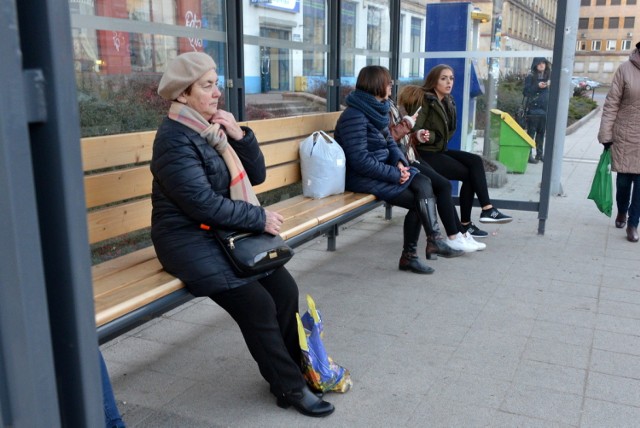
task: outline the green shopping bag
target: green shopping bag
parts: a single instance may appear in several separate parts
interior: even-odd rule
[[[612,192],[611,155],[610,150],[604,150],[600,158],[592,184],[588,199],[593,200],[600,211],[610,217],[612,213],[613,199]]]

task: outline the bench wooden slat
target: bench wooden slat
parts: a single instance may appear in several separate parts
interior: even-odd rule
[[[120,271],[156,258],[155,248],[152,246],[147,247],[119,257],[103,262],[92,267],[92,276],[94,283],[115,272]]]
[[[151,222],[151,198],[147,198],[140,200],[125,204],[108,207],[104,209],[93,211],[88,213],[88,225],[89,241],[91,244],[149,227]]]
[[[129,199],[150,194],[153,178],[148,165],[138,167],[86,176],[84,181],[85,185],[86,203],[87,207],[91,208],[107,204],[118,201]]]
[[[269,168],[277,165],[299,160],[299,145],[302,140],[301,138],[297,138],[271,144],[262,144],[260,147],[265,159],[265,163],[268,169]]]
[[[278,118],[245,122],[252,129],[260,142],[273,141],[294,137],[305,137],[317,130],[333,131],[341,112],[327,113],[312,115],[283,118]]]
[[[138,282],[141,279],[155,275],[163,270],[162,266],[157,258],[153,258],[131,266],[126,269],[113,272],[109,275],[105,276],[98,281],[94,281],[94,297],[99,298],[105,296],[118,290],[118,289],[127,287],[131,284]]]
[[[167,273],[163,271],[159,273],[133,284],[129,284],[126,288],[122,288],[113,293],[109,293],[95,300],[96,325],[100,326],[158,299],[180,289],[184,288],[184,284],[179,280]]]
[[[298,163],[290,163],[270,168],[267,171],[267,176],[265,182],[257,186],[254,186],[255,193],[258,194],[292,184],[299,182],[301,179],[300,167]]]
[[[88,171],[148,161],[151,160],[153,140],[157,131],[142,132],[95,137],[89,137],[81,139],[81,144],[83,164],[83,170]]]

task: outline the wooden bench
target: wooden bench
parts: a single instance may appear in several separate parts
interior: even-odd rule
[[[152,178],[149,168],[155,131],[81,139],[82,149],[89,236],[90,243],[94,244],[125,236],[133,232],[149,230],[151,218],[151,201],[150,197]],[[92,269],[96,322],[99,339],[103,343],[191,299],[183,283],[163,270],[152,246],[94,265]],[[383,204],[372,195],[346,192],[342,194],[316,200],[299,196],[295,196],[270,205],[269,209],[277,211],[285,217],[281,235],[293,248],[325,233],[328,237],[328,250],[335,250],[339,226]],[[315,130],[323,130],[332,132],[340,112],[245,122],[255,133],[266,159],[267,169],[267,180],[255,188],[257,195],[299,182],[301,178],[298,150],[300,142]],[[390,219],[391,211],[387,206],[386,216]]]

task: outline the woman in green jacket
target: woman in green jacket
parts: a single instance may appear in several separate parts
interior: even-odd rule
[[[459,150],[450,149],[446,146],[456,131],[457,114],[454,100],[451,95],[454,79],[453,69],[449,65],[441,64],[431,69],[422,86],[407,85],[399,95],[399,104],[409,113],[421,107],[413,130],[428,129],[428,140],[418,145],[417,150],[421,158],[441,175],[449,179],[463,182],[459,193],[461,221],[467,232],[478,239],[487,236],[486,232],[479,229],[472,223],[471,217],[474,195],[477,195],[482,211],[480,217],[481,223],[506,223],[513,221],[511,217],[500,212],[493,206],[489,197],[483,161],[481,157],[475,154]]]

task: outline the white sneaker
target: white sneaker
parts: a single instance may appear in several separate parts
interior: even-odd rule
[[[454,239],[448,239],[447,242],[448,246],[452,248],[457,250],[461,250],[467,253],[473,252],[477,251],[477,246],[465,239],[463,235],[459,232]]]
[[[477,251],[481,251],[485,249],[486,249],[486,244],[476,241],[471,234],[467,233],[463,234],[462,235],[463,239],[468,243],[475,246]]]

